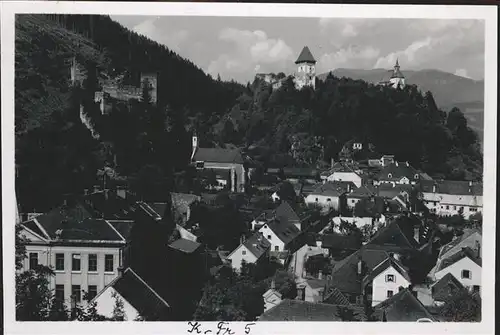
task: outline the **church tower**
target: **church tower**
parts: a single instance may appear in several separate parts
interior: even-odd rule
[[[405,84],[405,78],[402,73],[401,74],[398,58],[394,67],[393,73],[390,79],[390,86],[394,88],[404,88]]]
[[[297,73],[295,76],[295,82],[296,88],[300,90],[305,86],[311,86],[314,90],[316,79],[316,71],[315,67],[316,61],[313,56],[311,52],[306,45],[302,50],[298,58],[295,63],[297,66]]]

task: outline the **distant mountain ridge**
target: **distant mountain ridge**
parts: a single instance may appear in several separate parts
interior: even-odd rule
[[[482,138],[483,127],[484,99],[484,80],[474,80],[443,71],[430,69],[415,71],[401,69],[407,84],[413,85],[417,85],[422,92],[431,91],[439,108],[448,111],[454,107],[458,107],[466,116],[469,121],[469,126],[477,131]],[[387,79],[390,74],[389,69],[373,69],[369,70],[361,69],[355,69],[339,68],[331,71],[335,76],[340,78],[345,77],[364,81],[375,84],[383,80]],[[319,80],[324,80],[329,73],[323,73],[318,76]]]

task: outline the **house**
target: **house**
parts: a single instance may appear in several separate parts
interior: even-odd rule
[[[259,317],[258,321],[343,321],[339,315],[342,308],[344,308],[352,311],[355,317],[359,320],[365,320],[366,318],[363,308],[352,306],[343,306],[321,303],[315,303],[297,300],[284,299],[276,306],[266,311]]]
[[[434,317],[416,297],[410,289],[406,288],[396,294],[373,308],[378,312],[378,315],[382,315],[382,321],[391,322],[417,322],[420,320],[427,319],[432,322],[436,321]]]
[[[132,321],[138,319],[146,321],[166,321],[170,320],[171,309],[170,305],[135,272],[130,268],[126,268],[121,275],[117,277],[103,289],[99,293],[91,302],[96,302],[97,313],[108,318],[112,318],[116,299],[122,299],[125,321]]]
[[[482,252],[482,235],[480,231],[476,229],[464,229],[463,235],[459,236],[455,236],[452,241],[445,245],[441,247],[438,256],[435,267],[430,271],[429,275],[433,277],[435,273],[444,259],[448,258],[458,252],[467,247],[471,249],[477,253],[481,258]]]
[[[244,166],[244,160],[241,151],[237,149],[209,148],[200,148],[198,145],[198,136],[192,136],[192,149],[191,162],[195,165],[197,169],[221,169],[230,171],[231,192],[244,192],[246,181],[246,172]]]
[[[451,298],[457,295],[458,292],[465,289],[461,283],[453,274],[449,273],[445,275],[431,286],[431,291],[432,297],[434,304],[438,306],[442,305]]]
[[[264,311],[266,311],[273,307],[278,305],[282,300],[282,295],[275,289],[274,285],[274,281],[272,281],[271,286],[271,288],[266,291],[263,295],[264,305]]]
[[[388,183],[393,184],[406,184],[415,185],[420,179],[420,173],[415,169],[407,162],[401,163],[396,161],[390,164],[383,168],[380,172],[376,177],[376,184]]]
[[[424,242],[420,240],[422,224],[417,218],[411,217],[399,217],[386,224],[384,227],[380,228],[372,238],[368,241],[367,246],[380,247],[389,252],[397,254],[401,256],[406,256],[414,254],[417,252]]]
[[[241,265],[243,261],[249,263],[253,264],[269,256],[269,253],[271,245],[268,240],[262,237],[260,233],[256,233],[247,239],[242,239],[241,244],[232,252],[228,255],[226,259],[230,262],[232,267],[237,271],[241,271]]]
[[[300,235],[300,231],[294,223],[290,221],[285,217],[280,217],[276,216],[276,217],[269,221],[264,224],[259,230],[259,234],[263,237],[270,243],[271,251],[276,252],[281,252],[285,251],[288,247],[289,243],[291,242]]]
[[[292,208],[287,201],[283,201],[274,209],[269,209],[262,212],[251,222],[252,230],[259,230],[267,222],[271,221],[276,218],[280,220],[284,220],[296,226],[301,231],[301,221],[297,214]]]
[[[346,256],[350,255],[361,247],[361,240],[357,236],[351,235],[343,235],[336,233],[328,233],[320,236],[319,244],[318,246],[324,249],[328,249],[329,256],[345,255]]]
[[[465,247],[460,251],[442,260],[434,275],[435,280],[439,280],[449,273],[453,275],[463,286],[476,293],[480,293],[481,283],[481,272],[482,262],[480,257],[477,252],[468,247]]]
[[[351,192],[346,195],[347,205],[348,208],[353,209],[355,206],[360,200],[369,198],[375,195],[376,193],[376,189],[374,186],[370,185],[364,185],[355,189]]]
[[[478,183],[463,181],[452,181],[448,180],[434,181],[426,181],[420,182],[420,191],[422,194],[423,201],[427,208],[439,215],[446,216],[456,215],[460,213],[467,219],[472,215],[482,211],[483,201],[483,188],[482,183]]]
[[[367,299],[372,301],[372,307],[388,299],[401,290],[410,286],[411,282],[407,269],[403,266],[394,254],[389,254],[389,257],[373,268],[370,274],[363,279],[363,285],[368,295],[372,295]]]
[[[359,172],[355,171],[344,164],[342,169],[335,169],[328,174],[325,179],[330,182],[337,181],[346,181],[351,182],[358,188],[362,186],[363,180]],[[322,177],[326,176],[322,173]]]
[[[74,202],[54,209],[47,213],[38,216],[29,221],[21,223],[22,228],[21,235],[27,238],[26,251],[28,257],[23,262],[22,272],[34,268],[39,264],[54,268],[55,275],[49,279],[49,288],[55,292],[55,297],[69,306],[73,298],[77,303],[82,302],[83,292],[87,292],[90,297],[94,296],[114,279],[118,276],[118,268],[122,262],[122,249],[126,243],[125,239],[107,220],[94,218],[85,206],[79,202]]]
[[[305,203],[309,205],[318,205],[324,208],[330,208],[338,210],[342,207],[345,199],[345,195],[355,188],[355,185],[351,182],[343,182],[337,181],[335,182],[327,182],[316,187],[314,191],[309,194],[305,199]]]
[[[383,155],[381,158],[377,159],[369,159],[368,162],[368,166],[371,167],[385,167],[392,163],[394,163],[394,155]]]
[[[338,301],[346,299],[349,303],[361,306],[365,298],[364,294],[363,279],[378,265],[384,261],[389,257],[389,253],[381,248],[366,246],[363,247],[351,255],[336,263],[332,270],[331,277],[327,286],[324,302],[329,303],[335,303]]]

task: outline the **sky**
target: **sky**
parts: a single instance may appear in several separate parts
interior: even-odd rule
[[[396,19],[300,18],[217,17],[159,16],[114,16],[110,17],[129,29],[167,46],[181,56],[189,59],[206,72],[215,77],[219,74],[224,81],[232,79],[244,83],[252,81],[256,73],[281,72],[292,74],[296,67],[294,63],[303,47],[307,45],[317,61],[316,73],[324,73],[339,68],[371,69],[376,68],[391,69],[398,58],[402,70],[437,69],[477,80],[484,79],[485,21],[458,19]]]

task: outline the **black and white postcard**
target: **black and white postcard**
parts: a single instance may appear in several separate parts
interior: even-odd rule
[[[432,6],[173,3],[5,2],[1,3],[2,45],[2,202],[4,319],[6,334],[97,334],[152,333],[208,335],[371,333],[491,334],[494,328],[495,228],[496,224],[497,12],[492,6]]]

